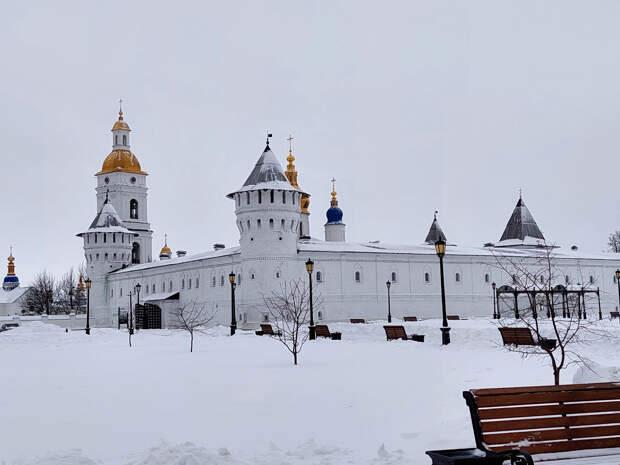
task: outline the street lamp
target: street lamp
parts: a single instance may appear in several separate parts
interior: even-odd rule
[[[497,308],[496,297],[496,283],[494,282],[492,283],[493,301],[493,319],[499,319],[499,313]]]
[[[73,285],[71,283],[69,290],[68,295],[69,293],[70,301],[70,310],[72,314],[73,312],[73,297],[74,293],[73,289]]]
[[[435,242],[435,249],[440,261],[440,271],[441,287],[442,309],[442,314],[443,318],[441,332],[442,330],[442,344],[447,346],[450,342],[450,337],[449,333],[450,329],[447,322],[446,303],[445,292],[444,273],[443,262],[443,258],[445,254],[446,246],[446,242],[441,239]]]
[[[86,326],[85,331],[87,335],[90,335],[90,326],[89,322],[90,316],[90,290],[92,282],[88,277],[85,282],[87,290],[87,307],[86,322]]]
[[[313,304],[312,281],[312,275],[314,266],[314,262],[309,258],[306,263],[305,263],[309,278],[309,292],[310,314],[309,339],[312,340],[316,339],[315,330],[313,315]]]
[[[391,323],[392,318],[391,317],[391,306],[390,291],[391,283],[388,279],[388,281],[386,281],[387,292],[388,310],[388,323]]]
[[[129,334],[132,335],[134,334],[133,315],[133,307],[132,298],[133,294],[131,290],[129,292],[129,298],[130,302],[129,309],[129,313],[128,317],[129,319],[128,326]]]
[[[235,274],[231,271],[229,275],[229,279],[231,286],[231,316],[230,335],[233,336],[236,330],[236,322],[235,299],[235,290],[236,286],[235,279]]]
[[[137,302],[136,306],[139,307],[140,305],[140,295],[141,287],[142,287],[140,283],[135,284],[135,288],[137,295]],[[143,308],[142,315],[142,321],[140,330],[141,329],[145,329],[146,323],[146,316],[145,311]],[[137,322],[136,325],[136,329],[138,329],[137,326]]]
[[[620,269],[617,269],[615,273],[616,280],[618,287],[619,305],[619,309],[620,307]]]

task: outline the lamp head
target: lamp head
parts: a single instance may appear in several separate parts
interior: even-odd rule
[[[90,288],[92,283],[90,279],[88,277],[85,282],[87,288]]]
[[[135,287],[138,293],[140,292],[141,288],[142,287],[140,283],[137,283]]]
[[[492,287],[495,291],[496,287],[496,283],[494,281],[492,284]]]
[[[437,255],[442,259],[445,254],[446,246],[446,242],[440,239],[439,240],[435,242],[435,248]]]
[[[615,273],[616,279],[618,282],[620,279],[620,269],[617,269]]]
[[[306,268],[308,273],[312,273],[313,272],[314,262],[309,258],[306,263],[305,262]]]
[[[231,271],[229,274],[229,280],[231,284],[234,284],[235,282],[235,273]]]
[[[392,283],[388,280],[387,282],[386,280],[386,285],[388,289],[390,288],[391,284]]]

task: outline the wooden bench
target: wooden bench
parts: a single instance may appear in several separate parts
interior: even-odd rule
[[[274,332],[271,324],[260,324],[261,329],[260,331],[256,331],[255,334],[260,336],[264,335],[275,336],[280,336],[283,334],[280,332]]]
[[[539,340],[535,340],[530,329],[526,327],[500,327],[499,330],[501,334],[504,345],[508,345],[521,346],[525,345],[534,346],[539,346],[545,349],[551,350],[555,348],[558,342],[554,339],[539,338]]]
[[[403,319],[406,322],[417,322],[418,320],[419,319],[415,316],[404,316]]]
[[[356,318],[352,318],[351,320],[350,318],[350,323],[357,324],[361,324],[365,323],[365,319]]]
[[[459,320],[461,319],[459,315],[447,315],[447,320]]]
[[[326,325],[316,325],[315,328],[315,333],[317,337],[320,337],[329,338],[333,340],[341,340],[342,333],[338,332],[330,332],[328,326]]]
[[[543,386],[466,390],[463,395],[469,408],[477,448],[436,451],[427,451],[434,465],[463,464],[500,464],[505,460],[512,460],[514,464],[531,465],[548,460],[555,464],[562,463],[581,465],[593,463],[615,465],[620,464],[620,448],[620,434],[620,383],[597,383],[557,386]]]
[[[410,336],[408,336],[403,325],[397,325],[391,326],[385,325],[384,328],[386,335],[388,341],[393,340],[411,340],[419,342],[424,342],[424,335],[413,334]]]
[[[620,319],[620,312],[619,312],[614,311],[610,312],[611,319],[618,318]]]

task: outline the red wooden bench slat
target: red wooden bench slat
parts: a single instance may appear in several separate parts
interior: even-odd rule
[[[601,400],[620,400],[620,382],[615,389],[611,389],[591,391],[576,391],[568,392],[564,391],[540,393],[518,394],[514,394],[498,396],[486,396],[478,397],[476,400],[479,408],[490,407],[502,407],[506,406],[568,402],[590,401]]]
[[[478,411],[481,420],[519,418],[536,416],[555,415],[566,415],[582,413],[609,412],[617,411],[620,412],[620,401],[605,402],[600,402],[569,404],[541,405],[521,407],[490,408],[482,409]]]
[[[327,325],[316,325],[315,328],[316,336],[321,337],[331,338],[331,334],[329,330]]]
[[[460,320],[460,316],[458,315],[447,315],[447,320]]]
[[[387,340],[392,340],[401,339],[405,340],[409,339],[403,326],[383,326],[386,333]]]
[[[350,321],[350,323],[365,323],[365,319],[357,318],[351,318]]]
[[[418,321],[417,317],[415,316],[404,316],[403,319],[406,322],[413,322]]]
[[[483,432],[498,432],[505,431],[563,427],[584,426],[620,423],[620,413],[609,414],[587,415],[534,418],[512,420],[486,421],[481,422]]]
[[[470,391],[474,396],[479,397],[489,395],[494,396],[508,394],[533,393],[558,392],[559,391],[566,392],[610,389],[614,390],[620,388],[620,383],[610,383],[586,383],[580,384],[537,386],[508,387],[502,388],[486,388],[474,389]]]

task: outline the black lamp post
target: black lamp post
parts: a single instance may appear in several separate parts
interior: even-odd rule
[[[140,297],[141,285],[142,284],[138,283],[135,286],[135,288],[137,296],[137,307],[141,306],[140,305]],[[145,329],[146,323],[146,315],[144,309],[142,312],[142,317],[141,328],[139,329]],[[138,326],[136,322],[136,329],[138,329]]]
[[[70,308],[71,314],[73,311],[73,296],[74,294],[73,289],[73,285],[71,285],[69,289],[70,304]]]
[[[388,281],[386,281],[387,292],[388,310],[388,319],[387,317],[388,323],[391,323],[392,320],[391,315],[391,306],[390,291],[391,283],[388,279]]]
[[[447,346],[450,342],[450,336],[449,332],[450,330],[447,321],[445,290],[444,276],[443,259],[445,252],[446,246],[446,242],[441,239],[435,242],[435,249],[440,261],[440,271],[441,287],[442,309],[442,314],[443,318],[441,332],[442,330],[442,344]]]
[[[497,308],[496,295],[496,284],[494,281],[491,286],[492,286],[493,300],[493,319],[499,319],[499,313]]]
[[[90,326],[89,322],[90,316],[90,290],[92,282],[88,277],[85,282],[87,290],[87,305],[86,320],[86,324],[85,333],[90,336]]]
[[[619,305],[619,309],[620,307],[620,269],[617,269],[615,273],[617,285],[618,287]]]
[[[314,262],[309,258],[306,263],[305,263],[309,278],[309,292],[310,314],[309,339],[312,340],[316,339],[315,330],[313,315],[313,304],[312,281],[312,277]]]
[[[134,334],[134,329],[133,318],[134,320],[133,314],[133,310],[132,295],[133,297],[132,291],[129,291],[129,300],[130,298],[129,313],[128,317],[129,319],[128,326],[129,334],[132,335]]]
[[[229,279],[231,286],[231,317],[230,334],[232,337],[235,333],[237,324],[236,323],[235,297],[235,290],[236,286],[235,279],[235,274],[231,271],[229,275]]]

